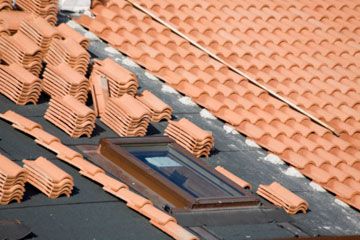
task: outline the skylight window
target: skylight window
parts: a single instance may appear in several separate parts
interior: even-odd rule
[[[182,148],[167,137],[145,137],[141,138],[102,139],[100,145],[97,150],[90,154],[90,159],[127,184],[159,206],[165,207],[173,211],[190,211],[198,209],[237,208],[245,206],[253,206],[259,203],[257,198],[229,180],[206,166]]]

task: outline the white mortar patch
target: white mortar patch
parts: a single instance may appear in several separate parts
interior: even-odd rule
[[[99,40],[99,38],[93,33],[88,31],[88,33],[87,31],[84,35],[87,39],[92,40]]]
[[[250,139],[246,138],[245,142],[248,146],[256,148],[261,148],[256,142]]]
[[[133,67],[138,67],[138,65],[133,61],[129,58],[126,58],[122,60],[122,63],[128,66]]]
[[[303,174],[293,167],[290,167],[288,168],[284,171],[282,172],[285,174],[292,177],[300,178],[304,178]]]
[[[179,98],[179,100],[182,104],[190,106],[196,106],[196,103],[192,101],[193,100],[189,97],[186,96]]]
[[[206,119],[210,119],[215,120],[216,118],[214,115],[207,110],[206,109],[202,109],[200,112],[200,116]]]
[[[230,125],[226,124],[225,124],[224,123],[223,128],[228,135],[230,133],[235,135],[236,134],[240,134],[234,129],[235,128]]]
[[[161,89],[162,92],[166,93],[177,94],[177,91],[173,88],[170,86],[166,84],[164,84]]]
[[[312,189],[319,192],[326,192],[326,191],[323,187],[316,183],[312,181],[309,183],[309,184]]]
[[[77,29],[81,29],[82,28],[81,25],[76,22],[72,20],[71,20],[67,22],[67,25],[71,27],[72,28]]]
[[[113,54],[118,54],[119,53],[115,48],[111,47],[106,47],[105,50],[106,51]]]
[[[264,156],[264,160],[273,164],[278,165],[284,165],[285,163],[285,162],[281,160],[278,156],[271,153],[269,154],[265,157]]]
[[[350,208],[348,204],[339,199],[335,198],[334,202],[339,205],[346,208]]]
[[[155,81],[158,80],[160,80],[152,74],[146,71],[144,72],[146,73],[144,73],[146,77],[150,79]]]
[[[94,18],[94,16],[91,11],[87,10],[86,9],[83,13],[83,14],[88,16],[92,18]]]

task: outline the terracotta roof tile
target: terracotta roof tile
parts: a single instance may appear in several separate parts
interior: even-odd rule
[[[96,116],[93,110],[88,107],[82,103],[72,96],[66,95],[62,97],[52,97],[49,103],[49,107],[45,113],[44,118],[63,130],[72,137],[77,138],[83,135],[90,137],[95,127]]]
[[[85,49],[88,49],[89,44],[89,40],[84,36],[79,33],[65,23],[60,23],[56,28],[56,29],[60,35],[64,38],[70,38],[72,39],[79,44]]]
[[[296,214],[299,210],[306,214],[306,212],[308,208],[308,203],[304,200],[285,188],[277,182],[274,182],[269,185],[264,185],[260,184],[257,193],[261,196],[278,206],[284,208],[284,210],[290,214]]]
[[[109,96],[109,88],[107,79],[103,76],[97,75],[98,76],[93,76],[90,81],[91,83],[91,91],[94,109],[96,116],[100,116],[105,112],[106,104],[108,100]]]
[[[56,66],[51,64],[47,65],[43,74],[42,88],[44,92],[45,92],[52,97],[56,96],[61,97],[68,95],[74,96],[79,102],[85,103],[87,99],[88,95],[89,85],[90,85],[89,80],[66,63],[61,63]]]
[[[113,1],[97,6],[95,18],[81,16],[77,21],[119,50],[133,58],[138,63],[179,91],[188,96],[219,118],[232,124],[237,130],[253,139],[262,146],[275,153],[291,164],[296,164],[295,159],[302,158],[302,163],[297,165],[305,175],[325,185],[332,179],[338,179],[333,175],[329,175],[320,166],[327,162],[335,167],[345,162],[348,166],[359,170],[360,166],[359,162],[360,158],[358,149],[360,138],[357,134],[357,114],[349,109],[358,109],[356,89],[356,83],[351,76],[356,76],[356,56],[355,43],[346,36],[351,31],[347,30],[339,37],[344,41],[325,41],[332,35],[327,33],[317,34],[322,28],[315,25],[311,18],[305,22],[293,7],[285,8],[277,1],[270,5],[245,6],[233,1],[213,2],[205,9],[196,2],[180,1],[175,3],[167,9],[162,7],[162,1],[152,1],[140,0],[148,7],[176,25],[182,22],[188,22],[182,28],[193,38],[209,44],[205,46],[215,53],[223,53],[227,61],[267,84],[275,90],[297,101],[318,117],[330,121],[342,133],[340,142],[336,136],[329,138],[330,132],[249,82],[172,32],[128,4]],[[334,64],[345,55],[352,64]],[[104,7],[112,11],[111,17],[102,14]],[[346,193],[332,187],[327,187],[330,191],[340,194]],[[296,3],[302,7],[312,2]],[[180,20],[167,18],[176,15]],[[342,185],[348,186],[346,182],[337,181]],[[333,35],[333,28],[327,28]],[[353,198],[345,200],[351,203]],[[323,172],[327,177],[320,177]],[[300,7],[301,11],[309,11]],[[322,18],[320,13],[317,18]]]
[[[151,112],[151,121],[154,122],[159,122],[162,120],[170,120],[171,118],[172,112],[172,108],[148,90],[144,90],[139,96],[136,96],[136,99],[143,103],[146,108]]]
[[[235,175],[229,171],[224,168],[220,166],[218,166],[214,168],[216,169],[215,170],[222,174],[226,177],[233,182],[237,184],[243,188],[252,189],[252,187],[249,183]]]
[[[12,8],[12,2],[13,4],[12,0],[1,0],[0,3],[0,10],[11,10]]]
[[[48,136],[47,142],[41,139],[34,139],[37,143],[56,153],[58,158],[79,169],[81,174],[102,185],[104,190],[126,202],[128,206],[148,218],[152,224],[166,233],[175,239],[193,240],[197,240],[197,237],[178,224],[175,218],[164,212],[156,208],[152,203],[152,202],[138,194],[129,190],[128,186],[109,176],[100,168],[84,159],[80,154],[58,141],[49,141],[54,137],[49,134],[43,134]],[[0,117],[10,122],[15,126],[20,126],[18,129],[34,137],[38,136],[38,129],[42,129],[43,127],[14,112],[9,111],[0,115]],[[38,127],[26,128],[27,123]]]
[[[51,43],[48,51],[44,59],[45,63],[56,66],[64,62],[83,75],[87,72],[87,70],[90,60],[90,54],[80,45],[70,38],[67,38],[63,40],[58,39],[54,39]]]
[[[177,143],[198,158],[202,156],[209,156],[212,149],[214,145],[214,139],[211,132],[208,132],[200,128],[185,118],[183,118],[178,121],[172,121],[170,120],[168,125],[165,131],[165,135],[167,135]]]
[[[21,24],[19,30],[21,32],[34,42],[36,43],[36,44],[40,49],[43,55],[44,56],[48,50],[48,49],[53,38],[60,38],[60,37],[56,29],[51,25],[44,19],[41,17],[32,17],[34,18],[25,19]]]
[[[17,32],[14,36],[5,36],[7,35],[0,36],[0,54],[3,61],[8,64],[16,63],[19,64],[32,73],[36,76],[38,76],[42,68],[41,61],[41,57],[42,55],[40,49],[34,42],[21,32]]]
[[[147,131],[148,126],[151,119],[151,112],[138,100],[134,97],[127,94],[125,94],[118,98],[109,98],[104,112],[101,117],[101,121],[105,123],[109,127],[121,136],[145,136]]]
[[[27,174],[25,170],[21,167],[6,157],[0,154],[0,205],[5,205],[15,200],[15,201],[19,202],[22,200],[25,190],[24,186],[27,179]]]
[[[30,102],[36,104],[39,98],[41,91],[41,84],[40,79],[33,75],[28,71],[19,65],[17,64],[11,64],[8,66],[4,65],[0,65],[0,92],[19,105],[25,105]]]
[[[126,93],[133,96],[137,93],[138,85],[139,85],[136,76],[131,72],[120,65],[110,58],[107,58],[103,60],[96,60],[93,66],[91,74],[90,79],[91,80],[97,76],[102,76],[106,78],[108,82],[109,87],[109,91],[110,97],[119,97]]]
[[[40,157],[33,161],[27,160],[23,160],[24,168],[27,173],[27,181],[32,185],[37,188],[46,195],[50,198],[57,198],[61,195],[65,194],[66,196],[70,197],[74,185],[73,178],[68,174],[52,163],[43,157]]]
[[[33,18],[33,16],[29,13],[27,13],[23,11],[1,11],[0,14],[0,21],[2,28],[6,29],[6,30],[9,34],[7,35],[14,34],[19,30],[19,29],[21,25],[22,21]]]
[[[50,24],[54,25],[57,21],[57,16],[58,10],[57,1],[53,0],[35,0],[31,1],[23,0],[19,0],[17,1],[16,2],[16,6],[17,6],[21,9],[27,12],[35,14],[40,16],[47,20]]]

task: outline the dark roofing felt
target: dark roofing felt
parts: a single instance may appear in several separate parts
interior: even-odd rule
[[[44,156],[66,171],[74,177],[75,188],[73,196],[69,198],[63,197],[53,200],[49,199],[31,186],[28,186],[23,203],[13,203],[7,206],[0,206],[0,219],[18,219],[22,221],[32,229],[35,239],[170,239],[167,235],[151,225],[146,218],[126,207],[125,203],[104,192],[101,187],[79,175],[75,169],[56,159],[55,155],[38,145],[29,137],[17,131],[4,121],[0,121],[0,153],[16,161],[20,164],[22,159],[33,159],[39,156]],[[360,234],[360,217],[359,212],[335,202],[335,197],[329,193],[316,191],[309,184],[310,180],[286,175],[287,165],[277,165],[264,160],[267,154],[265,150],[247,145],[245,137],[239,134],[227,133],[224,129],[224,123],[216,119],[204,118],[204,113],[200,107],[182,103],[184,99],[180,94],[169,92],[161,81],[152,79],[145,75],[144,70],[137,66],[129,64],[123,55],[115,52],[102,42],[92,38],[90,49],[91,53],[98,58],[112,57],[124,66],[135,73],[139,80],[141,89],[148,89],[174,108],[174,117],[178,118],[185,117],[205,129],[212,131],[215,137],[215,151],[209,159],[200,159],[212,167],[219,165],[223,166],[252,184],[255,190],[260,183],[268,184],[273,181],[277,181],[309,202],[310,210],[307,214],[298,214],[291,218],[291,223],[307,235],[347,235]],[[69,145],[84,144],[96,144],[103,137],[116,137],[116,134],[99,121],[92,138],[72,139],[42,117],[47,107],[48,98],[43,95],[38,105],[16,106],[3,96],[0,96],[0,112],[10,109],[40,123],[48,132],[61,138],[62,142]],[[295,230],[291,231],[274,222],[264,224],[246,224],[207,226],[207,229],[220,238],[227,239],[269,239],[294,236]],[[149,135],[162,134],[167,123],[162,122],[150,126]],[[89,36],[87,32],[71,23],[79,31]]]

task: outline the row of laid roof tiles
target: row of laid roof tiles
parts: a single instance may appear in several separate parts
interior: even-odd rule
[[[123,183],[109,176],[100,168],[84,159],[82,155],[70,148],[62,144],[59,139],[43,130],[42,126],[12,111],[8,111],[0,115],[0,118],[12,123],[13,127],[35,138],[35,142],[44,147],[56,153],[58,158],[79,169],[81,174],[102,185],[104,190],[121,199],[127,203],[127,206],[149,218],[152,224],[171,236],[175,239],[184,240],[194,240],[198,238],[179,225],[173,217],[155,207],[149,200],[133,192]]]
[[[318,182],[353,206],[360,208],[360,154],[358,150],[360,146],[360,134],[356,132],[356,128],[340,121],[338,124],[354,130],[352,135],[344,133],[341,137],[337,137],[299,113],[291,109],[286,105],[270,96],[265,92],[251,84],[245,79],[230,71],[227,67],[212,59],[204,53],[190,44],[143,13],[122,1],[109,1],[105,7],[98,4],[95,18],[81,16],[77,21],[123,52],[133,58],[140,64],[181,92],[191,97],[199,104],[205,107],[220,118],[234,125],[236,129],[254,139],[262,146],[277,154],[289,163],[295,165],[307,176]]]
[[[192,2],[181,0],[175,4],[170,1],[159,1],[137,0],[142,4],[173,24],[180,30],[227,61],[234,66],[244,71],[274,90],[329,124],[340,132],[345,132],[352,135],[354,130],[360,131],[359,119],[360,103],[359,49],[360,15],[357,4],[335,4],[331,1],[324,1],[314,4],[307,0],[288,5],[283,1],[262,1],[261,5],[253,4],[247,7],[236,1],[208,1],[207,9],[203,8],[204,1],[196,1]],[[94,8],[94,13],[101,14],[112,10],[105,10],[99,5]],[[273,5],[272,11],[265,5]]]

